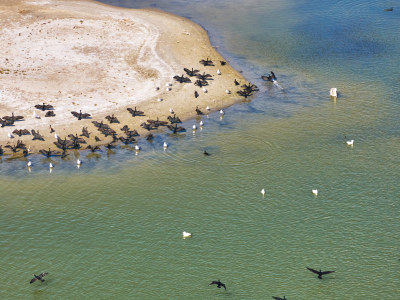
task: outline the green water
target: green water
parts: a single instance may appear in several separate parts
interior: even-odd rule
[[[285,296],[289,299],[398,299],[400,291],[399,217],[400,145],[399,102],[387,56],[381,55],[357,59],[348,54],[346,66],[335,65],[333,74],[322,62],[320,68],[298,58],[317,51],[311,46],[287,63],[295,48],[286,33],[292,35],[303,31],[300,20],[291,18],[297,25],[289,24],[281,29],[282,39],[287,41],[280,54],[274,53],[274,64],[260,55],[270,40],[255,42],[251,37],[248,42],[258,44],[259,48],[239,49],[229,46],[232,40],[224,41],[213,37],[227,48],[226,56],[243,68],[245,74],[254,79],[260,90],[256,98],[227,109],[223,120],[217,112],[203,118],[204,128],[193,134],[190,130],[181,136],[161,135],[151,144],[141,141],[142,151],[138,154],[124,147],[94,159],[81,152],[82,167],[77,169],[74,158],[63,162],[56,157],[54,171],[49,173],[48,160],[34,156],[32,171],[28,172],[23,161],[12,161],[3,156],[0,165],[0,262],[4,276],[0,291],[0,299],[269,299],[273,296]],[[257,80],[262,65],[276,70],[283,90]],[[389,65],[382,69],[381,80],[374,80],[368,67],[372,63]],[[292,17],[313,7],[304,3],[301,7],[284,6],[285,13]],[[49,272],[45,282],[30,285],[31,273]],[[306,267],[337,271],[319,280]],[[328,91],[332,84],[338,84],[340,96],[336,102],[331,101]],[[227,292],[207,284],[218,278],[227,285]],[[227,30],[229,21],[218,20],[226,26],[212,28],[218,34]],[[399,40],[395,38],[384,50],[393,53]],[[345,53],[330,55],[325,57],[337,62]],[[182,239],[182,231],[192,232],[193,238]],[[164,139],[171,145],[165,152],[161,147]],[[353,148],[344,144],[347,139],[355,139]],[[276,11],[282,12],[283,8],[273,1]],[[204,148],[212,155],[207,157],[202,154]],[[184,124],[188,129],[197,119]],[[263,187],[267,191],[264,198],[260,192]],[[316,198],[311,189],[320,190]],[[345,5],[355,4],[350,1],[341,2]],[[274,31],[271,41],[278,35]]]

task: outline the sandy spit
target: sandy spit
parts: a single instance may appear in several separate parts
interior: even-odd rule
[[[145,137],[149,132],[141,127],[141,123],[149,119],[167,120],[171,108],[183,121],[196,116],[196,105],[205,113],[207,105],[215,111],[243,100],[235,93],[241,88],[233,83],[235,79],[242,84],[247,83],[243,77],[228,64],[220,65],[224,58],[211,46],[206,32],[198,25],[187,19],[157,10],[118,8],[88,0],[35,0],[0,0],[0,118],[13,114],[25,117],[11,126],[0,127],[0,142],[6,155],[10,150],[5,145],[15,145],[19,138],[35,153],[42,149],[54,148],[55,134],[62,138],[70,134],[81,134],[83,126],[91,133],[86,145],[82,143],[82,150],[88,145],[106,145],[113,137],[105,137],[93,126],[92,121],[104,121],[120,135],[125,136],[120,129],[125,125],[138,131],[141,137]],[[205,92],[194,84],[195,78],[191,77],[192,83],[178,83],[172,76],[185,74],[183,68],[194,69],[213,75]],[[8,137],[16,129],[38,130],[46,141],[32,140],[32,135]],[[55,117],[45,117],[45,112],[36,109],[35,105],[44,103],[54,106]],[[145,116],[133,118],[127,110],[128,106],[144,111]],[[79,120],[70,113],[80,111],[91,114],[91,119]],[[120,120],[119,124],[110,124],[105,117],[113,114]],[[203,66],[199,61],[208,58],[214,62],[214,66]],[[101,141],[95,142],[94,136],[100,137]],[[193,97],[196,90],[200,97]],[[50,126],[56,132],[50,132]],[[232,93],[226,94],[227,88]],[[216,74],[219,68],[221,75]]]

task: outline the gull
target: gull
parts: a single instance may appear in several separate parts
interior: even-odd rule
[[[172,86],[172,83],[166,83],[166,87],[168,87]]]
[[[164,149],[168,148],[168,143],[166,142],[163,143],[163,147]]]
[[[157,101],[160,102],[164,100],[162,98],[158,98]]]
[[[35,110],[33,113],[34,118],[39,119],[40,119],[40,117],[36,112]]]
[[[166,91],[171,91],[171,89],[172,88],[168,87],[167,86]]]
[[[202,120],[201,120],[199,124],[201,126],[205,125],[204,124]]]
[[[140,151],[141,149],[142,148],[138,145],[135,145],[135,149],[136,151]]]
[[[333,97],[337,97],[337,88],[331,88],[330,91],[330,96]]]
[[[80,159],[77,159],[77,165],[80,166],[82,162],[81,161]]]
[[[171,108],[170,107],[169,112],[172,114],[174,114],[174,110]]]
[[[196,131],[197,130],[197,126],[194,124],[192,127],[193,131]]]
[[[346,144],[349,146],[353,146],[354,142],[353,138],[352,140],[346,141]]]
[[[312,189],[312,193],[316,196],[318,195],[318,190],[316,189]]]
[[[56,132],[54,135],[55,139],[59,140],[58,139],[58,136]]]
[[[221,109],[220,112],[221,115],[224,115],[225,113],[223,109]]]
[[[207,106],[206,109],[208,111],[210,111],[211,110],[209,106]]]
[[[9,131],[8,133],[8,137],[10,138],[14,138],[14,137]]]
[[[183,238],[185,238],[192,237],[192,234],[188,232],[184,231],[183,234]]]
[[[31,167],[32,163],[33,162],[29,161],[28,160],[27,167]]]
[[[54,167],[52,163],[49,163],[49,168],[52,169]]]
[[[208,92],[206,88],[204,86],[202,89],[204,93],[207,93]]]
[[[226,90],[225,92],[228,94],[231,94],[231,91],[227,89]]]
[[[265,189],[264,188],[260,191],[264,198],[265,194]]]
[[[217,73],[219,75],[221,75],[221,72],[218,68]]]

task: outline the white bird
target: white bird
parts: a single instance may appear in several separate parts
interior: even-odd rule
[[[330,91],[330,96],[335,97],[337,97],[337,88],[331,88]]]
[[[52,163],[49,163],[49,168],[52,169],[54,167]]]
[[[77,159],[77,165],[80,166],[82,162],[81,161],[80,159]]]
[[[204,93],[207,93],[208,92],[206,88],[204,86],[202,89]]]
[[[185,238],[192,237],[192,234],[188,232],[184,231],[183,234],[183,238]]]
[[[33,113],[34,118],[39,119],[40,119],[40,117],[36,112],[35,110]]]
[[[171,89],[172,88],[168,87],[167,86],[166,91],[171,91]]]
[[[163,147],[164,149],[168,148],[168,143],[166,142],[163,143]]]
[[[9,131],[8,133],[8,137],[10,138],[14,138],[14,137]]]
[[[197,130],[197,126],[194,124],[192,127],[193,131],[196,131]]]
[[[265,189],[264,188],[260,191],[263,196],[265,196]]]
[[[204,124],[202,120],[201,120],[199,124],[201,126],[205,125]]]
[[[231,91],[227,89],[226,90],[225,92],[228,94],[231,94]]]
[[[174,114],[174,110],[171,108],[170,107],[169,112],[172,114]]]
[[[316,197],[318,194],[318,190],[317,189],[313,189],[312,192]]]
[[[166,87],[168,87],[172,86],[172,83],[166,83]]]
[[[219,75],[221,75],[221,72],[218,68],[217,73]]]
[[[157,85],[157,87],[155,87],[155,91],[158,91],[160,89]]]
[[[354,142],[353,138],[352,140],[346,141],[346,144],[349,146],[353,146]]]
[[[135,149],[136,151],[140,151],[141,149],[142,148],[138,145],[135,145]]]
[[[58,135],[55,133],[54,135],[55,139],[58,139]]]
[[[210,111],[210,107],[208,105],[206,108],[207,111]]]
[[[158,98],[157,101],[160,102],[164,100],[162,98]]]
[[[30,161],[28,161],[27,166],[27,167],[31,167],[32,166],[32,162]]]
[[[220,112],[221,115],[224,115],[225,113],[223,109],[221,109]]]

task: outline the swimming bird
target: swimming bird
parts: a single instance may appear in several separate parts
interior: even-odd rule
[[[263,196],[265,196],[265,189],[264,188],[260,191]]]
[[[48,272],[44,272],[38,275],[33,274],[33,275],[35,277],[30,280],[30,284],[34,283],[35,281],[40,280],[42,282],[46,281],[42,278],[48,274]]]
[[[82,163],[80,159],[77,159],[77,164],[79,167]]]
[[[194,124],[192,127],[193,131],[196,131],[197,130],[197,126]]]
[[[384,11],[389,12],[393,11],[393,7],[389,8],[384,9]]]
[[[183,238],[185,238],[192,237],[192,234],[188,232],[184,231],[183,234]]]
[[[205,123],[201,120],[199,123],[200,126],[202,127],[204,124]]]
[[[27,167],[31,167],[32,166],[32,162],[30,161],[28,161],[27,166]]]
[[[312,193],[316,196],[318,195],[318,190],[316,189],[312,189]]]
[[[353,138],[352,140],[345,141],[347,142],[345,143],[349,146],[353,146],[354,142]]]
[[[219,280],[217,281],[212,281],[209,285],[209,286],[211,285],[215,285],[213,284],[217,285],[218,288],[224,287],[225,291],[226,289],[226,285]]]
[[[52,163],[49,163],[49,168],[52,169],[54,167]]]
[[[205,149],[203,153],[205,156],[209,156],[212,154],[208,153]]]
[[[217,73],[217,75],[221,75],[221,72],[218,68]]]
[[[321,279],[322,279],[322,275],[329,274],[334,272],[336,271],[322,271],[320,270],[318,271],[314,269],[307,267],[306,267],[308,270],[314,273],[318,274],[318,278]]]
[[[135,145],[135,149],[136,151],[140,151],[141,149],[142,148],[138,145]]]
[[[286,300],[288,299],[284,296],[283,298],[275,296],[273,296],[271,297],[277,300]]]
[[[220,110],[220,115],[224,115],[225,113],[223,109]]]
[[[163,143],[163,147],[164,149],[168,148],[168,143],[166,142]]]
[[[194,95],[196,99],[199,95],[197,91],[194,91]]]

